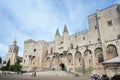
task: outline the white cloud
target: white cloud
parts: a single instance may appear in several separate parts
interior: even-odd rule
[[[4,59],[7,57],[5,55],[7,54],[8,46],[2,43],[0,43],[0,56]]]

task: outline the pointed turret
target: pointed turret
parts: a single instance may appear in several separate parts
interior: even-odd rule
[[[14,45],[18,44],[17,43],[16,38],[15,39],[13,42]]]
[[[65,24],[64,28],[64,32],[63,33],[67,32],[68,34],[68,30]]]
[[[57,27],[56,34],[56,35],[60,35],[59,30]]]

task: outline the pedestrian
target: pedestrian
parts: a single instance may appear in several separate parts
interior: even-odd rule
[[[32,76],[30,77],[34,77],[34,72],[32,72]]]
[[[34,77],[36,77],[36,72],[34,72]]]

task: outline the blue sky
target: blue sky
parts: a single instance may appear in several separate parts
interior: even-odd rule
[[[97,9],[102,9],[118,3],[120,4],[120,0],[0,0],[0,56],[3,58],[5,58],[8,51],[8,46],[12,44],[16,36],[17,40],[17,44],[20,48],[19,55],[22,56],[23,54],[24,45],[24,41],[28,39],[33,39],[36,41],[40,40],[53,41],[55,37],[55,32],[58,27],[62,36],[64,25],[66,24],[70,34],[72,34],[78,32],[82,30],[88,29],[88,21],[87,16],[96,12]]]

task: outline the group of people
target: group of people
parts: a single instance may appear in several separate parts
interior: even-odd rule
[[[120,75],[116,74],[112,77],[110,79],[107,75],[103,75],[100,77],[99,75],[95,74],[94,75],[90,74],[88,75],[90,76],[92,80],[120,80]]]
[[[110,80],[108,76],[106,75],[102,75],[100,78],[100,76],[96,74],[92,75],[91,73],[90,78],[91,76],[92,80]]]
[[[116,74],[110,79],[113,80],[120,80],[120,75]]]

